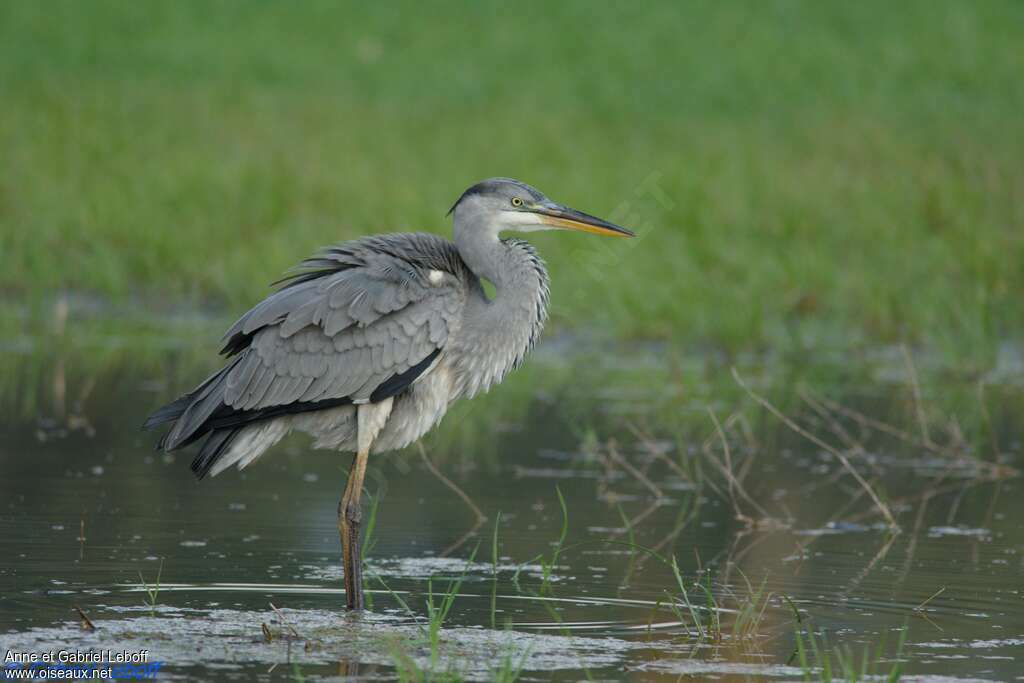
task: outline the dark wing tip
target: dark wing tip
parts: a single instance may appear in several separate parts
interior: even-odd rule
[[[249,346],[255,334],[246,334],[238,331],[225,340],[224,346],[220,349],[219,354],[228,357],[236,355]]]
[[[142,430],[148,430],[165,423],[174,421],[180,417],[188,407],[192,399],[191,393],[183,396],[153,412],[146,420],[141,427]]]
[[[404,372],[393,375],[377,387],[371,394],[370,402],[379,402],[396,395],[408,388],[418,377],[428,369],[440,353],[441,349],[437,348],[424,359]]]
[[[199,452],[191,464],[191,469],[198,480],[202,480],[209,472],[220,457],[230,446],[239,430],[235,429],[214,430],[204,443]]]

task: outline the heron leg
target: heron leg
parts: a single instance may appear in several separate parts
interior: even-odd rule
[[[354,457],[345,491],[338,505],[338,524],[341,542],[344,577],[344,585],[348,610],[361,610],[364,606],[362,583],[361,530],[362,513],[360,504],[362,488],[368,457],[368,450],[360,449]]]
[[[363,484],[372,443],[385,424],[391,412],[393,401],[391,397],[379,403],[358,405],[357,410],[357,451],[351,467],[346,488],[338,507],[338,524],[342,548],[342,555],[347,608],[351,610],[361,610],[364,606],[362,579],[361,527],[362,515],[360,504]]]

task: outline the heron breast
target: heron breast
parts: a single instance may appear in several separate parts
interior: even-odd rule
[[[451,372],[446,363],[442,362],[436,367],[413,384],[408,391],[396,397],[392,410],[387,422],[374,443],[373,452],[381,452],[403,448],[419,439],[440,422],[446,412],[451,396]]]

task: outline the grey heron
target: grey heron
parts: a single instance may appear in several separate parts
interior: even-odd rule
[[[574,230],[620,237],[634,236],[628,229],[552,201],[529,185],[512,179],[495,178],[476,183],[462,194],[448,213],[453,216],[453,242],[432,234],[405,233],[370,236],[332,246],[307,259],[278,283],[282,286],[242,316],[223,336],[226,365],[191,391],[149,416],[144,428],[171,423],[157,447],[170,452],[206,437],[190,467],[199,479],[234,466],[245,468],[293,429],[314,436],[314,447],[355,453],[338,512],[347,608],[363,608],[360,543],[361,493],[369,455],[399,449],[413,443],[439,422],[452,402],[487,390],[520,364],[537,341],[547,315],[549,280],[542,258],[528,241],[499,237],[505,231]],[[493,283],[494,297],[486,294],[482,281]]]

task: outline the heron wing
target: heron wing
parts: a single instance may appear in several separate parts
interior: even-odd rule
[[[241,317],[227,332],[224,352],[235,357],[222,373],[199,388],[165,439],[166,448],[176,448],[210,431],[282,414],[352,403],[375,402],[400,393],[431,368],[458,328],[466,295],[463,277],[465,267],[451,243],[433,235],[405,234],[362,239],[333,247],[304,262],[283,287]]]

